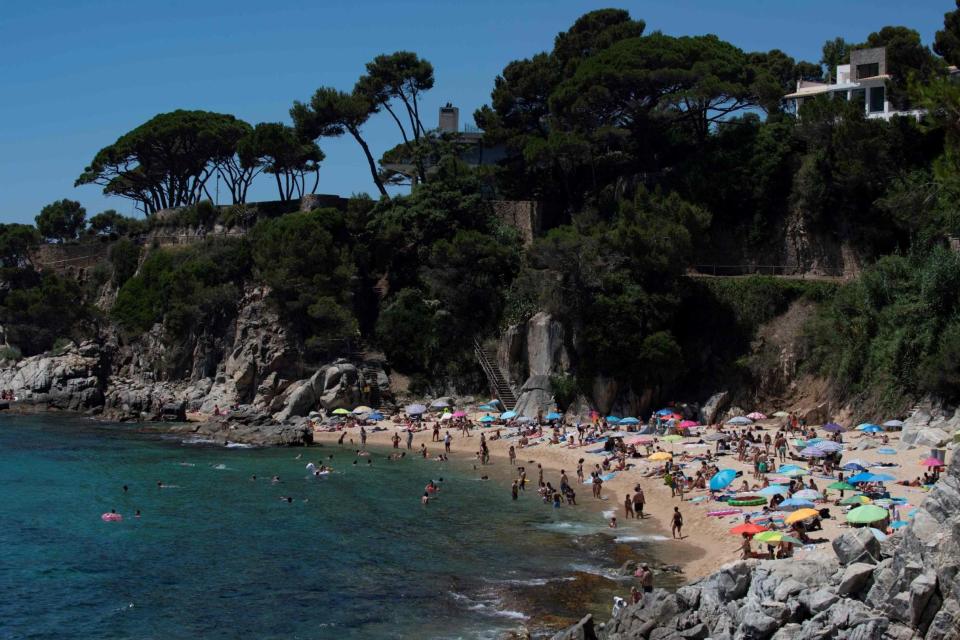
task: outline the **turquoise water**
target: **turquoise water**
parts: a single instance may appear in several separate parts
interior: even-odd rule
[[[381,451],[371,467],[351,465],[353,454],[333,446],[304,449],[229,449],[187,445],[130,425],[109,425],[67,416],[0,416],[0,638],[468,638],[495,637],[498,631],[537,621],[520,589],[551,582],[562,591],[576,569],[610,562],[593,534],[604,527],[599,515],[583,509],[551,509],[530,495],[514,504],[502,483],[482,482],[470,467],[415,459],[389,463]],[[333,454],[336,473],[322,479],[308,477],[303,465]],[[419,501],[426,481],[443,477],[441,498],[424,508]],[[123,522],[104,523],[99,516],[113,508],[124,516]],[[158,489],[158,480],[175,487]]]

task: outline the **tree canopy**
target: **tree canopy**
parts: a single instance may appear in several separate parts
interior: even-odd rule
[[[79,202],[67,199],[62,199],[45,206],[35,218],[37,229],[41,236],[50,241],[62,241],[75,240],[84,228],[86,211]]]

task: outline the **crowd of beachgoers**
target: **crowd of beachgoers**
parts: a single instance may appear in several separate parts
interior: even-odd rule
[[[393,456],[417,455],[427,459],[469,458],[484,479],[499,460],[510,468],[497,474],[510,480],[510,500],[533,496],[555,509],[600,504],[609,529],[648,528],[685,542],[685,553],[661,552],[680,560],[689,578],[703,575],[736,558],[789,558],[815,550],[849,527],[868,527],[880,539],[897,533],[911,518],[914,509],[946,465],[946,451],[899,447],[901,422],[893,419],[883,424],[842,425],[834,422],[812,426],[791,412],[779,411],[769,416],[759,412],[734,417],[721,424],[701,425],[668,406],[645,419],[592,414],[573,418],[555,412],[524,418],[492,401],[480,406],[457,408],[443,402],[410,405],[389,415],[365,406],[312,414],[317,442],[335,442],[364,452],[369,443],[397,449]],[[653,569],[641,564],[630,597],[636,601],[653,585]],[[420,499],[427,505],[431,497],[429,486]],[[589,484],[591,498],[582,498]]]

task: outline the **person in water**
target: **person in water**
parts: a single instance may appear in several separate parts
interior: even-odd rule
[[[424,492],[421,498],[421,503],[422,505],[426,505],[428,504],[430,500],[430,496],[428,492]]]
[[[138,508],[135,513],[135,518],[140,518],[141,516],[141,512]]]

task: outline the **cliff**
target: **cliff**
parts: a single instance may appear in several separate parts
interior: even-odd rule
[[[867,528],[852,530],[833,541],[833,553],[824,552],[801,559],[770,561],[747,560],[728,564],[716,573],[673,592],[657,589],[638,604],[625,607],[598,629],[589,615],[577,625],[555,635],[553,640],[674,640],[685,639],[802,640],[830,638],[861,640],[954,640],[960,638],[960,464],[955,457],[948,470],[930,492],[907,527],[880,544]]]

